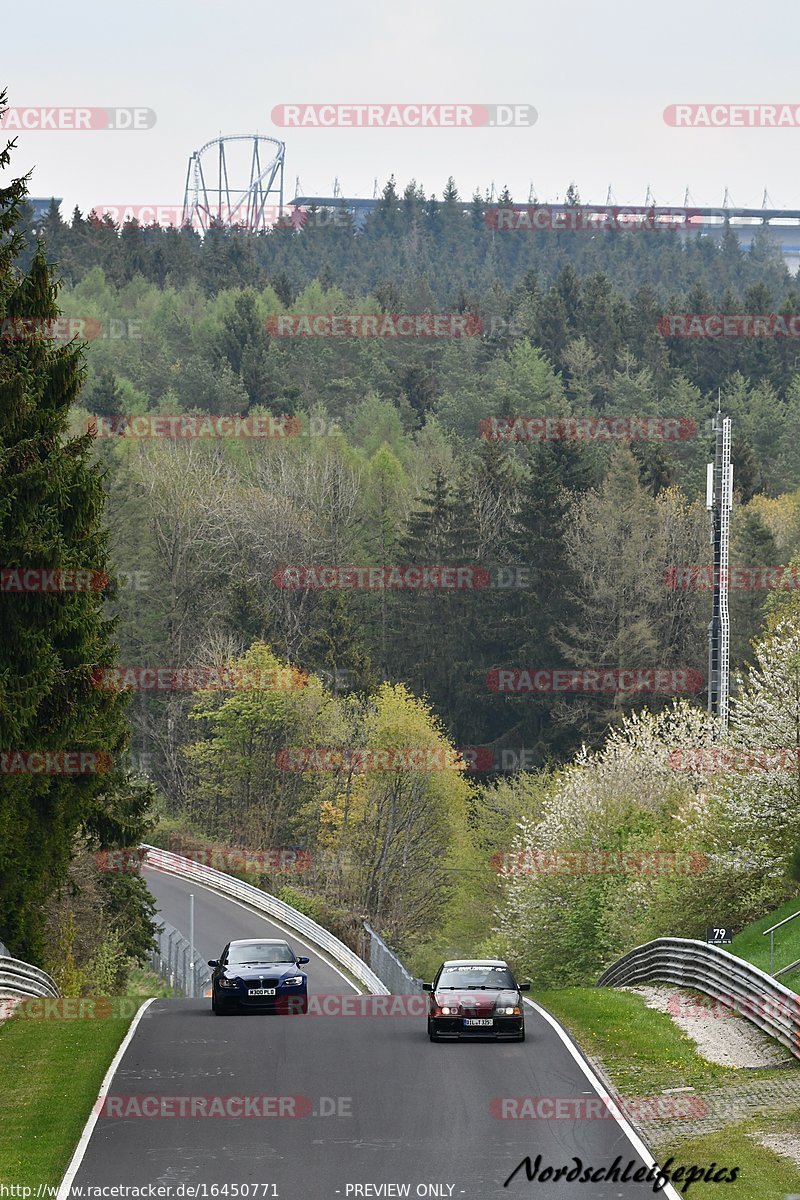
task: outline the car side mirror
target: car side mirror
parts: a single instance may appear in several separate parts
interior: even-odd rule
[[[219,965],[219,961],[217,960],[208,960],[207,965],[213,968],[217,967]]]
[[[521,992],[526,991],[530,991],[531,987],[531,981],[526,981],[518,984],[518,990]]]
[[[433,992],[433,984],[424,982],[422,984],[422,990],[425,992]]]
[[[306,956],[301,956],[296,959],[297,965],[304,965],[309,963],[310,959]]]

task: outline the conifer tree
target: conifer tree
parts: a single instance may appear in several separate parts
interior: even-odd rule
[[[729,599],[731,622],[731,666],[738,669],[754,661],[752,641],[762,634],[765,600],[769,593],[761,587],[731,588]],[[734,566],[745,568],[767,567],[778,565],[780,558],[774,536],[754,507],[748,505],[735,511],[731,552],[731,561]],[[740,578],[746,583],[760,583],[760,572],[751,574],[745,571],[741,575],[733,574],[732,579]]]
[[[69,406],[78,398],[84,373],[82,348],[76,343],[63,344],[48,335],[47,323],[59,316],[51,273],[40,245],[27,273],[15,265],[22,241],[17,224],[27,179],[13,179],[0,190],[0,324],[7,334],[0,338],[0,561],[4,572],[0,595],[0,752],[4,766],[0,774],[0,937],[18,956],[36,959],[41,952],[43,919],[47,901],[66,871],[77,835],[83,832],[102,846],[131,845],[142,835],[147,789],[130,788],[120,761],[127,747],[123,693],[96,687],[92,673],[114,663],[111,625],[103,610],[103,578],[111,574],[102,522],[104,498],[100,468],[91,461],[91,436],[68,437]],[[37,576],[16,576],[13,572],[27,568],[33,571],[95,572],[96,590],[31,590]],[[37,754],[94,752],[95,760],[71,760],[51,758],[46,773]],[[14,142],[0,149],[0,174],[9,168]],[[63,578],[51,576],[46,588],[63,586]]]

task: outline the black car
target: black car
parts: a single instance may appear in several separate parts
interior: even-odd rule
[[[490,1037],[497,1040],[525,1041],[524,1007],[521,992],[530,990],[530,982],[517,983],[508,965],[503,960],[451,960],[443,963],[432,984],[423,983],[423,990],[429,992],[428,1033],[431,1041]]]
[[[298,968],[309,962],[309,957],[297,957],[287,942],[275,939],[234,940],[226,945],[219,960],[209,960],[208,965],[214,968],[212,976],[212,1012],[217,1015],[253,1010],[294,1014],[307,1012],[307,975]]]

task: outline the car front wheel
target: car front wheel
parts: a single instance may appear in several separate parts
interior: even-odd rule
[[[229,1010],[226,1009],[218,1004],[215,996],[212,990],[212,1011],[214,1015],[229,1015]]]

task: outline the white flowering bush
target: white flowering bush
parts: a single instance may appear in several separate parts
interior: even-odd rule
[[[755,868],[774,878],[779,878],[800,837],[800,624],[795,616],[781,619],[754,646],[754,663],[747,672],[736,677],[737,693],[732,703],[731,740],[736,747],[752,749],[756,753],[741,756],[741,769],[722,777],[717,789],[724,815],[723,833],[728,844],[719,849],[745,853]]]
[[[632,713],[610,732],[601,751],[582,750],[574,762],[553,776],[536,816],[521,819],[503,870],[502,898],[497,917],[496,944],[543,986],[592,981],[606,965],[630,947],[661,935],[697,937],[714,921],[740,924],[762,915],[791,892],[785,869],[800,834],[800,769],[789,761],[785,770],[717,770],[722,750],[729,761],[749,764],[753,758],[736,753],[742,748],[775,746],[800,748],[800,628],[780,624],[756,646],[756,663],[746,678],[738,679],[729,737],[721,748],[705,711],[680,700],[664,711]]]

